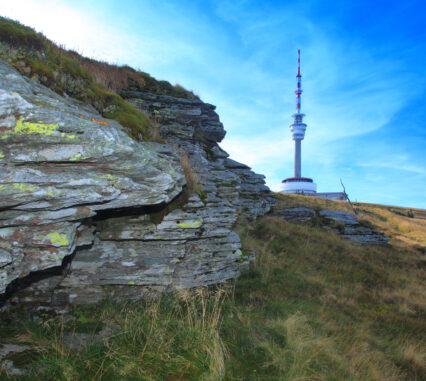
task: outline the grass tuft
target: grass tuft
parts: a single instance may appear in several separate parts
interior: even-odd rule
[[[187,187],[189,195],[196,193],[203,199],[204,195],[203,187],[198,178],[197,174],[195,170],[192,162],[189,156],[183,149],[177,148],[178,154],[179,152],[180,163],[185,175],[187,183]]]
[[[38,355],[34,361],[36,365],[24,379],[31,380],[62,379],[67,380],[142,380],[170,379],[218,380],[223,377],[226,351],[218,332],[221,323],[222,309],[226,295],[225,289],[219,289],[214,292],[203,289],[199,289],[192,293],[181,292],[136,303],[120,303],[109,301],[95,308],[86,308],[72,312],[79,317],[76,321],[69,323],[56,319],[51,319],[38,324],[30,323],[26,326],[27,334],[19,341],[40,347]],[[79,337],[76,330],[89,332],[92,338],[78,350],[69,346],[69,336]],[[88,329],[84,329],[85,322],[97,321],[97,330],[90,323]],[[101,328],[106,327],[109,333],[103,336]],[[0,376],[8,378],[6,372],[0,372]]]
[[[18,22],[7,18],[1,17],[0,20],[0,40],[17,47],[40,50],[44,48],[45,44],[45,39],[42,35],[38,33],[33,29],[29,27],[24,26]]]

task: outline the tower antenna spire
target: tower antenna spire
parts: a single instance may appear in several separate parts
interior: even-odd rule
[[[302,92],[301,85],[300,63],[300,48],[298,51],[298,72],[296,77],[297,79],[297,88],[295,92],[296,93],[297,101],[296,110],[297,114],[300,114],[301,106],[301,96]]]
[[[300,76],[300,49],[298,49],[298,76]]]

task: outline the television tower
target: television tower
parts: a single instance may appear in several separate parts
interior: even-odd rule
[[[292,133],[292,137],[295,142],[294,171],[294,177],[285,179],[282,182],[280,192],[287,193],[294,193],[311,194],[316,193],[316,185],[312,179],[302,177],[301,170],[301,142],[304,138],[307,125],[302,121],[305,114],[301,113],[301,96],[302,92],[301,85],[300,62],[300,48],[298,51],[298,72],[296,77],[297,79],[297,88],[295,92],[297,101],[296,106],[296,113],[292,115],[294,121],[292,125],[289,126]]]
[[[295,150],[294,173],[294,178],[301,178],[301,142],[304,138],[305,133],[306,129],[306,124],[303,123],[303,118],[305,115],[301,113],[301,95],[303,91],[301,88],[300,60],[300,48],[298,51],[298,72],[296,77],[297,79],[297,88],[295,92],[297,101],[296,106],[296,113],[292,115],[294,122],[290,127],[292,134],[293,139],[295,142]]]

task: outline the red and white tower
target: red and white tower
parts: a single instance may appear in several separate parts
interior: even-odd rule
[[[302,121],[305,114],[301,113],[301,96],[302,92],[301,85],[300,62],[300,48],[298,51],[298,72],[296,77],[297,79],[297,88],[295,92],[297,101],[296,106],[296,113],[292,115],[294,121],[292,125],[289,126],[292,133],[292,137],[295,142],[294,176],[283,180],[280,192],[287,193],[296,193],[311,194],[316,193],[316,185],[312,179],[302,177],[301,170],[301,142],[304,138],[307,125]]]

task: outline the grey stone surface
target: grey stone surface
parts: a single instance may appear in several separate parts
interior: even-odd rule
[[[225,132],[213,105],[207,104],[197,100],[177,99],[172,97],[132,91],[126,91],[121,93],[132,103],[149,114],[161,124],[160,132],[168,144],[179,147],[188,153],[193,163],[198,176],[209,197],[208,201],[215,202],[227,202],[235,208],[241,211],[247,218],[254,219],[268,212],[274,203],[273,194],[265,184],[263,175],[256,174],[246,165],[237,162],[229,158],[227,153],[218,145],[225,135]]]
[[[315,217],[316,213],[312,208],[306,207],[297,207],[295,208],[290,208],[274,210],[273,215],[281,216],[285,219],[290,222],[306,222],[311,221]]]
[[[104,120],[94,110],[75,101],[61,97],[48,89],[19,75],[11,66],[0,60],[0,261],[0,294],[15,279],[62,264],[63,259],[73,253],[77,246],[90,244],[93,240],[90,233],[81,238],[83,231],[80,227],[82,221],[95,215],[100,210],[157,205],[169,202],[181,192],[185,179],[177,157],[170,147],[154,143],[138,143],[129,138],[117,122]]]
[[[199,101],[135,92],[122,93],[135,105],[155,119],[167,144],[138,143],[130,139],[117,122],[104,119],[92,108],[71,99],[62,97],[34,82],[22,77],[6,63],[0,61],[0,294],[8,288],[8,299],[2,310],[25,304],[41,309],[61,307],[69,303],[93,303],[108,297],[142,298],[148,290],[163,290],[218,283],[238,275],[249,259],[242,255],[239,236],[231,231],[240,210],[250,219],[270,211],[274,196],[264,184],[264,177],[254,173],[245,165],[231,160],[218,144],[226,134],[213,106]],[[184,201],[180,200],[185,180],[178,156],[180,151],[187,152],[203,190]]]
[[[356,214],[336,210],[326,209],[318,211],[308,207],[297,207],[295,208],[273,209],[271,214],[273,215],[281,217],[290,222],[307,223],[311,222],[316,216],[323,228],[332,230],[337,234],[358,244],[375,244],[379,245],[386,244],[390,239],[380,232],[369,226],[366,226],[358,221]]]
[[[0,350],[0,369],[6,372],[10,376],[21,376],[27,373],[27,368],[19,368],[15,366],[14,362],[10,359],[8,359],[8,356],[27,351],[33,349],[29,345],[19,344],[10,344],[6,343],[1,345]]]
[[[321,210],[319,213],[320,216],[328,220],[331,220],[341,224],[346,225],[354,226],[359,225],[359,223],[357,219],[355,214],[341,211],[337,210],[332,210],[324,209],[326,210]]]
[[[339,224],[338,228],[334,230],[337,234],[358,244],[373,244],[380,245],[385,244],[390,240],[383,233],[379,232],[373,228],[362,224],[359,222],[356,215],[352,213],[342,212],[344,211],[330,210],[326,209],[319,212],[319,215],[326,221],[328,221]]]

